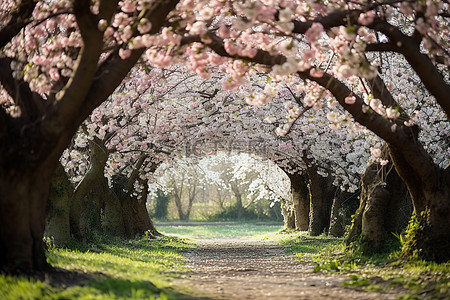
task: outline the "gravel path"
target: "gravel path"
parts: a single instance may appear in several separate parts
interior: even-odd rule
[[[199,246],[184,255],[192,272],[185,278],[179,279],[178,283],[188,287],[189,294],[199,298],[220,299],[352,299],[395,299],[396,295],[384,293],[371,293],[355,288],[343,287],[342,282],[348,279],[348,275],[338,275],[319,272],[313,273],[313,265],[306,263],[299,263],[295,256],[286,254],[283,247],[267,241],[259,241],[240,238],[195,239]]]

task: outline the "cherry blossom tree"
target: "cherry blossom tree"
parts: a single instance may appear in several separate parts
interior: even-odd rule
[[[290,1],[245,1],[241,2],[188,0],[180,1],[71,1],[9,1],[2,1],[0,13],[1,81],[0,142],[0,196],[1,215],[0,248],[2,269],[41,269],[47,267],[42,246],[45,204],[52,174],[62,153],[80,125],[96,107],[108,98],[140,58],[153,66],[165,67],[180,62],[206,79],[216,67],[230,74],[223,82],[223,86],[230,89],[243,84],[251,73],[260,72],[269,73],[277,81],[303,80],[302,89],[306,91],[305,105],[320,108],[331,96],[359,123],[388,143],[390,157],[412,196],[414,207],[422,225],[411,239],[411,248],[427,259],[448,260],[449,236],[447,230],[450,213],[448,168],[434,161],[417,137],[420,131],[414,119],[403,107],[408,101],[389,89],[389,73],[384,72],[386,52],[396,52],[406,60],[430,95],[429,101],[435,102],[446,115],[447,122],[450,109],[448,75],[448,3],[444,1],[327,1]],[[264,104],[271,100],[270,91],[262,93],[250,93],[247,99],[250,104]],[[301,113],[277,132],[281,135],[286,135]],[[328,118],[337,128],[341,120],[339,111]]]
[[[45,209],[52,174],[62,153],[83,120],[112,93],[143,53],[144,49],[134,51],[125,60],[124,51],[116,41],[131,37],[137,29],[115,27],[106,31],[102,28],[103,20],[109,23],[118,22],[121,16],[137,9],[137,3],[110,1],[97,1],[91,6],[89,1],[58,2],[26,1],[2,1],[0,13],[1,26],[0,31],[1,64],[0,80],[2,87],[0,118],[1,161],[0,200],[1,227],[0,236],[1,269],[12,271],[44,269],[48,267],[45,257],[42,241],[45,223]],[[144,12],[134,21],[140,24],[150,20],[152,27],[141,25],[139,29],[154,33],[159,32],[168,14],[176,6],[177,0],[152,4],[141,1],[138,6]]]
[[[242,3],[216,3],[212,4],[189,2],[191,8],[200,5],[191,14],[189,36],[185,27],[176,28],[183,36],[180,44],[189,46],[185,53],[196,53],[196,72],[206,77],[208,70],[203,59],[210,49],[217,55],[228,58],[231,76],[223,85],[229,88],[240,85],[254,64],[265,65],[274,77],[285,77],[294,74],[305,81],[306,91],[317,90],[316,95],[309,104],[313,105],[331,96],[359,123],[373,132],[388,143],[390,156],[398,172],[407,185],[412,197],[415,211],[420,225],[410,238],[411,251],[420,253],[421,257],[440,261],[448,259],[449,238],[448,231],[450,203],[448,199],[449,169],[435,163],[417,138],[419,129],[412,118],[403,110],[401,100],[387,88],[384,74],[378,72],[377,59],[387,52],[396,52],[403,56],[430,94],[448,117],[450,109],[448,98],[450,86],[447,82],[448,44],[448,3],[440,1],[418,2],[414,1],[386,2],[344,2],[336,1],[326,4],[321,2],[307,3],[271,3],[246,1]],[[269,96],[254,96],[254,103],[267,103]],[[224,11],[229,12],[234,18],[224,14],[215,15]],[[337,118],[331,117],[333,123],[337,122]],[[280,134],[287,134],[287,127]]]

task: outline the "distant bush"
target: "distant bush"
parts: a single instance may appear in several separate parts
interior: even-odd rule
[[[236,205],[225,207],[222,211],[215,213],[206,217],[208,221],[222,221],[245,220],[271,220],[278,221],[277,214],[271,213],[268,214],[264,212],[258,211],[252,206],[245,208],[240,207]]]
[[[159,220],[166,220],[168,215],[168,207],[170,199],[169,195],[164,194],[164,192],[160,190],[159,189],[156,193],[156,204],[153,215],[151,216]]]

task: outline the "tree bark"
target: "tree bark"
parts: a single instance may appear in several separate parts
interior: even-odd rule
[[[358,240],[361,242],[361,248],[364,252],[369,254],[384,251],[384,243],[387,238],[392,237],[392,233],[400,233],[405,227],[411,215],[412,209],[411,201],[406,190],[406,186],[400,178],[391,163],[382,167],[377,163],[372,163],[367,167],[366,171],[361,180],[362,185],[360,199],[360,206],[356,214],[355,220],[347,238],[347,243]],[[388,158],[388,153],[386,145],[383,149],[382,159]]]
[[[51,238],[57,247],[62,247],[66,245],[71,236],[69,218],[70,220],[70,212],[71,200],[73,196],[74,188],[67,175],[65,172],[64,167],[59,163],[53,175],[52,180],[49,197],[47,204],[46,220],[45,237]]]
[[[129,186],[129,180],[133,177],[127,178],[123,175],[115,175],[113,182],[113,188],[114,192],[120,200],[122,213],[124,222],[124,226],[125,236],[128,238],[132,238],[146,234],[147,232],[152,236],[157,236],[161,235],[154,226],[149,216],[146,205],[148,190],[144,188],[138,198],[131,194],[133,190],[125,190],[125,187]],[[146,186],[146,182],[142,180],[141,184]]]
[[[428,177],[423,177],[414,172],[409,164],[396,148],[390,145],[389,148],[389,153],[400,176],[406,184],[411,195],[414,208],[414,213],[417,217],[416,224],[411,224],[410,232],[408,236],[407,244],[403,251],[405,255],[416,255],[422,259],[443,262],[450,260],[450,232],[448,228],[450,221],[450,168],[441,169],[431,162],[428,166],[430,169],[430,173]]]
[[[73,10],[83,41],[72,75],[65,86],[52,101],[46,101],[38,94],[31,92],[27,83],[12,78],[12,72],[8,58],[0,58],[0,81],[3,87],[22,111],[22,116],[14,118],[5,112],[4,107],[0,108],[0,269],[15,272],[40,270],[48,267],[45,257],[42,239],[44,235],[46,202],[48,198],[52,175],[57,165],[59,158],[79,126],[97,106],[101,104],[114,91],[138,60],[145,49],[135,49],[127,59],[120,59],[118,48],[99,64],[100,57],[104,48],[103,41],[103,32],[97,30],[93,21],[101,18],[110,21],[117,8],[117,1],[103,1],[98,15],[94,15],[83,1],[74,1]],[[25,23],[29,21],[34,5],[33,1],[22,1],[27,7],[26,12],[21,7],[0,32],[1,45],[6,45],[22,28]],[[161,1],[147,11],[145,17],[152,22],[151,34],[158,33],[167,16],[177,6],[178,0]]]
[[[45,227],[45,220],[46,204],[49,193],[49,188],[53,171],[50,164],[44,164],[37,167],[19,172],[17,170],[6,172],[2,167],[0,170],[0,270],[13,273],[28,272],[35,270],[46,270],[51,267],[46,261],[43,243],[43,238]]]
[[[292,174],[286,173],[290,179],[291,183],[291,189],[293,208],[295,223],[295,229],[301,231],[307,231],[309,226],[310,201],[308,187],[307,182],[308,178],[307,178],[306,174],[297,174],[299,173]]]
[[[353,194],[343,191],[338,191],[336,196],[334,197],[332,206],[331,210],[330,223],[330,227],[328,233],[328,235],[335,237],[340,237],[344,236],[347,225],[350,225],[348,221],[346,221],[350,219],[350,215],[354,213],[356,209],[354,202],[356,201],[351,198],[356,198]]]
[[[309,235],[316,236],[328,231],[330,220],[331,208],[333,196],[334,193],[330,193],[332,189],[331,181],[327,178],[320,176],[317,172],[319,167],[315,166],[307,166],[307,172],[309,179],[310,207],[310,212]]]
[[[294,209],[292,201],[292,199],[287,200],[285,199],[281,199],[281,209],[283,217],[283,222],[284,224],[283,229],[286,230],[295,230],[295,222]]]
[[[91,151],[90,155],[91,159],[90,164],[90,168],[76,188],[74,194],[71,207],[70,218],[71,230],[75,238],[84,241],[90,240],[94,232],[111,234],[121,236],[123,235],[123,221],[119,202],[116,196],[110,190],[107,180],[104,176],[104,170],[109,154],[102,141],[96,138],[89,142]]]

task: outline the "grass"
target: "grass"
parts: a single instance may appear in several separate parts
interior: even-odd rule
[[[281,226],[277,224],[245,223],[227,223],[221,225],[194,224],[197,226],[169,226],[165,224],[157,227],[160,232],[170,235],[160,239],[153,240],[146,237],[127,241],[102,237],[90,245],[74,244],[66,249],[50,249],[47,255],[49,261],[53,266],[74,272],[64,281],[45,278],[41,280],[0,275],[0,299],[127,299],[189,299],[189,296],[177,293],[171,286],[171,280],[188,271],[181,257],[181,252],[195,245],[174,235],[192,238],[241,237],[270,240],[286,246],[289,252],[296,255],[300,262],[311,264],[315,272],[329,272],[349,276],[343,285],[372,292],[393,292],[399,295],[397,299],[450,299],[450,263],[439,264],[416,260],[412,261],[402,261],[387,253],[363,257],[357,250],[351,251],[345,247],[341,239],[324,236],[312,237],[303,232],[289,232],[279,233]]]
[[[156,228],[160,231],[165,234],[185,237],[193,239],[198,238],[215,238],[244,237],[250,237],[257,238],[257,236],[267,235],[269,233],[276,233],[281,229],[282,225],[270,223],[265,224],[263,223],[233,223],[227,222],[222,225],[210,225],[206,222],[205,225],[198,224],[194,226],[176,225],[178,226],[164,225],[164,223]]]
[[[393,292],[398,294],[397,299],[450,299],[450,262],[438,264],[421,260],[412,260],[408,261],[396,259],[396,251],[367,256],[363,255],[359,251],[346,248],[342,240],[325,236],[311,237],[304,232],[288,232],[281,234],[270,234],[264,237],[288,247],[287,251],[296,255],[301,262],[312,263],[315,272],[329,272],[342,274],[348,276],[348,280],[343,282],[343,286],[358,288],[368,291],[381,292]]]
[[[37,280],[24,277],[15,277],[0,275],[0,299],[101,299],[166,299],[177,298],[176,292],[170,289],[171,279],[186,271],[180,252],[194,245],[176,237],[166,237],[155,240],[144,237],[139,239],[125,241],[117,239],[108,240],[104,238],[91,245],[76,244],[66,249],[52,249],[47,253],[48,261],[55,267],[73,271],[67,280],[56,279],[56,285],[54,279]]]

